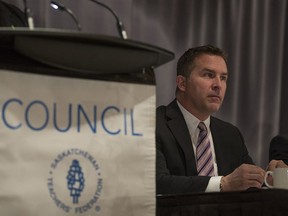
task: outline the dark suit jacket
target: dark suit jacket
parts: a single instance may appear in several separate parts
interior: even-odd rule
[[[269,154],[269,161],[273,160],[283,160],[288,166],[288,134],[281,134],[274,137],[273,138],[270,143]]]
[[[156,157],[156,190],[157,194],[175,194],[195,192],[204,192],[208,184],[210,177],[197,176],[197,172],[194,153],[191,140],[188,129],[183,116],[177,104],[176,99],[167,106],[161,106],[157,108],[156,135],[156,142],[157,148]],[[238,128],[231,124],[211,116],[210,127],[213,139],[219,175],[225,175],[229,174],[243,163],[253,164],[253,161],[249,155],[242,136]]]

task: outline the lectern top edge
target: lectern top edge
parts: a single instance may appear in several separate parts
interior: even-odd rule
[[[172,52],[155,46],[140,42],[131,40],[124,40],[120,38],[109,36],[88,34],[80,32],[49,29],[43,29],[27,30],[27,28],[18,28],[14,30],[7,28],[0,28],[0,38],[9,37],[14,41],[13,48],[26,56],[49,65],[58,66],[62,67],[58,61],[54,62],[53,59],[46,59],[46,56],[42,56],[43,51],[49,52],[54,56],[58,54],[54,51],[58,51],[57,47],[63,51],[67,50],[67,53],[61,53],[69,56],[72,49],[72,52],[75,44],[79,56],[85,56],[93,54],[94,55],[99,56],[103,55],[103,49],[107,48],[109,52],[107,57],[111,59],[123,58],[123,54],[125,54],[127,58],[131,58],[130,54],[138,58],[136,63],[141,67],[157,67],[173,59],[174,55]],[[147,57],[142,55],[145,53],[150,55],[150,57],[154,56],[153,61],[149,62],[144,62]],[[94,68],[78,68],[78,70],[76,65],[75,70],[91,71],[92,74]],[[90,47],[93,53],[86,53],[88,47]],[[96,71],[103,68],[95,67]],[[118,71],[121,73],[125,71],[125,67],[123,71]],[[135,55],[136,50],[139,56]],[[133,72],[128,68],[128,72]],[[63,58],[63,55],[58,57],[61,58]],[[129,61],[132,65],[133,62]],[[116,71],[110,71],[114,73]]]
[[[7,28],[0,28],[0,47],[1,51],[0,68],[16,69],[21,71],[64,76],[73,76],[91,79],[120,80],[130,80],[142,83],[143,75],[143,71],[149,71],[149,79],[155,75],[151,75],[151,70],[173,59],[175,54],[164,49],[151,45],[131,40],[126,40],[110,36],[96,35],[79,32],[48,29],[38,29],[30,30],[26,28],[19,28],[15,29]]]

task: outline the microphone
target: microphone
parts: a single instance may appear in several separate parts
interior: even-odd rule
[[[68,13],[73,19],[77,26],[78,31],[81,31],[82,28],[78,20],[74,14],[72,10],[64,6],[64,5],[52,0],[50,3],[51,7],[57,10],[64,11]]]
[[[108,6],[103,3],[96,0],[89,0],[105,8],[112,13],[116,20],[117,29],[119,34],[122,39],[126,39],[128,38],[123,24],[118,17],[114,11]]]
[[[28,25],[29,29],[32,29],[30,30],[34,29],[34,21],[32,16],[31,15],[31,11],[29,7],[28,9],[27,2],[26,0],[23,0],[24,7],[24,11]]]
[[[288,163],[288,135],[277,135],[271,140],[269,150],[269,161],[273,160],[283,160],[287,165]]]

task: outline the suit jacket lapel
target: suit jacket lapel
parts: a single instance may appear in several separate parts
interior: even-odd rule
[[[231,155],[229,153],[229,143],[227,143],[226,138],[227,134],[225,134],[225,128],[221,127],[221,125],[217,124],[217,123],[213,117],[211,115],[210,127],[213,139],[214,146],[217,163],[218,171],[218,175],[225,175],[230,172],[230,160]]]
[[[167,107],[167,112],[166,112],[168,119],[167,124],[171,131],[181,148],[185,157],[184,159],[186,164],[186,169],[187,175],[197,175],[197,170],[195,161],[195,157],[192,145],[190,134],[183,116],[177,104],[176,100],[172,101]]]

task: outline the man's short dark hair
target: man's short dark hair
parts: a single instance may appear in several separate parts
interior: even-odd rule
[[[196,58],[197,57],[203,54],[214,55],[222,57],[226,63],[227,65],[227,56],[225,52],[219,48],[211,45],[205,45],[203,46],[202,46],[191,48],[184,53],[179,59],[177,63],[177,75],[181,75],[187,78],[188,78],[194,66],[194,61]]]

